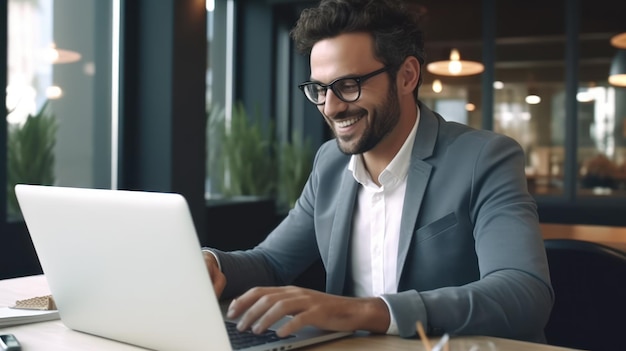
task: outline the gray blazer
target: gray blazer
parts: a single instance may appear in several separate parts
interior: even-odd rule
[[[492,132],[475,130],[461,124],[446,121],[420,103],[421,116],[412,152],[401,223],[397,271],[399,293],[385,295],[403,338],[414,336],[416,321],[420,320],[430,333],[489,335],[538,342],[545,341],[543,329],[548,319],[554,298],[534,200],[527,190],[522,149],[513,139]],[[331,140],[322,145],[316,155],[312,172],[298,201],[285,219],[255,249],[227,253],[215,250],[228,281],[223,297],[237,295],[254,286],[288,284],[321,256],[327,273],[326,289],[329,294],[349,294],[349,241],[358,185],[347,168],[350,158],[339,150],[335,141]]]

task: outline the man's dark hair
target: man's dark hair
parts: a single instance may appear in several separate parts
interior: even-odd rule
[[[422,65],[424,61],[423,42],[423,33],[420,27],[419,14],[406,6],[401,0],[322,0],[318,6],[303,10],[297,23],[291,32],[291,36],[295,42],[297,48],[301,53],[309,55],[315,43],[321,40],[335,37],[341,34],[358,32],[371,33],[373,40],[375,57],[385,64],[395,68],[391,74],[395,76],[397,67],[409,56],[415,56]]]

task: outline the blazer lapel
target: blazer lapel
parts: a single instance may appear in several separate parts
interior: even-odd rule
[[[344,291],[344,287],[346,276],[347,262],[351,233],[352,219],[358,184],[354,179],[352,174],[346,167],[341,187],[337,193],[346,195],[340,197],[339,195],[330,237],[328,259],[328,266],[331,270],[327,273],[326,292],[333,294],[342,294]]]
[[[432,155],[436,143],[439,126],[438,118],[431,110],[420,104],[420,120],[411,157],[411,163],[407,177],[407,186],[402,215],[398,253],[397,278],[398,284],[401,275],[415,227],[419,211],[421,206],[432,169],[431,165],[423,160]],[[338,192],[345,195],[338,197],[336,211],[329,241],[328,254],[328,265],[330,269],[327,274],[326,291],[332,294],[340,294],[344,293],[349,253],[349,245],[351,234],[352,219],[358,186],[351,173],[345,168],[341,187]]]
[[[407,183],[402,215],[398,250],[397,277],[396,282],[399,283],[401,275],[403,269],[415,228],[417,218],[424,196],[426,188],[431,171],[431,166],[420,160],[413,162],[410,168]]]
[[[398,252],[398,257],[396,281],[399,285],[401,275],[415,229],[417,219],[432,169],[431,165],[423,160],[431,156],[433,152],[437,138],[439,125],[438,119],[432,111],[424,106],[420,102],[420,119],[416,136],[411,156],[411,162],[407,176],[407,182],[402,214]]]

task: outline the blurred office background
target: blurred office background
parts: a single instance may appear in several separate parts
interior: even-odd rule
[[[6,86],[6,111],[1,122],[0,182],[8,185],[0,188],[0,278],[38,273],[40,269],[11,190],[19,182],[85,187],[177,192],[188,198],[201,243],[226,249],[252,245],[263,237],[289,209],[310,164],[312,152],[331,136],[317,109],[304,99],[296,84],[309,78],[308,59],[296,53],[288,34],[301,10],[317,2],[290,0],[3,0],[0,12],[4,25],[0,30],[0,60],[6,68],[0,75]],[[426,63],[437,63],[444,71],[431,71],[424,67],[420,100],[449,119],[514,137],[526,151],[528,186],[538,202],[541,221],[626,226],[626,2],[606,0],[501,1],[489,0],[451,1],[407,0],[423,19],[426,41]],[[447,72],[451,51],[461,58],[461,67],[478,67],[467,75]]]

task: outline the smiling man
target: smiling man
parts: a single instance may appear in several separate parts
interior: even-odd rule
[[[424,54],[422,36],[416,16],[398,0],[323,0],[317,7],[304,10],[291,35],[302,52],[310,56],[310,80],[298,85],[310,102],[315,104],[337,138],[322,145],[316,155],[312,173],[295,207],[273,232],[253,250],[230,252],[206,249],[205,260],[218,294],[225,298],[236,297],[229,309],[229,317],[242,317],[238,327],[260,332],[285,315],[295,316],[277,332],[285,336],[306,325],[341,331],[364,330],[413,337],[417,320],[427,327],[428,334],[488,335],[540,342],[545,341],[543,333],[554,300],[534,201],[526,187],[523,151],[516,142],[505,136],[446,121],[417,100]],[[288,285],[320,257],[326,269],[326,293]]]

